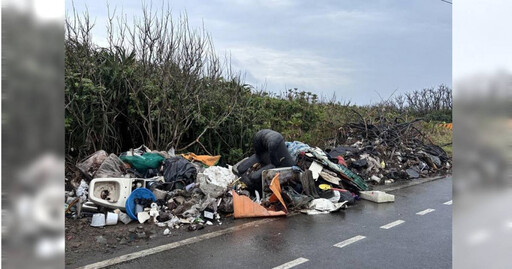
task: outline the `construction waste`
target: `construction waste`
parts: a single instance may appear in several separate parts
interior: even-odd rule
[[[148,223],[162,227],[164,236],[171,234],[171,230],[186,226],[190,232],[201,229],[206,225],[222,225],[222,218],[231,217],[237,218],[287,216],[292,211],[311,215],[331,213],[352,206],[361,198],[376,202],[394,202],[394,195],[371,190],[374,185],[437,175],[447,174],[450,170],[450,159],[441,147],[420,142],[410,122],[384,126],[363,124],[350,124],[345,127],[346,145],[324,150],[296,141],[287,143],[281,134],[273,130],[265,129],[256,133],[253,140],[254,154],[227,168],[216,165],[222,156],[197,155],[193,153],[176,155],[173,149],[166,151],[155,151],[144,146],[116,155],[101,150],[75,165],[81,173],[80,178],[65,181],[70,191],[66,192],[66,216],[72,218],[88,218],[92,227],[127,224],[131,222]]]

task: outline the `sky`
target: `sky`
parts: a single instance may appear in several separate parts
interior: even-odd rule
[[[379,0],[368,1],[352,0],[341,1],[337,0],[312,1],[290,0],[217,0],[201,1],[189,0],[175,0],[169,2],[175,17],[186,11],[192,27],[198,28],[203,25],[211,35],[218,55],[230,55],[233,67],[244,74],[245,82],[257,88],[277,93],[294,88],[315,93],[329,100],[335,94],[337,100],[362,105],[378,102],[394,94],[442,85],[452,86],[452,6],[440,0],[393,1]],[[107,1],[84,1],[74,0],[75,7],[80,13],[87,8],[91,17],[97,21],[93,33],[93,42],[105,45],[107,12]],[[141,16],[143,1],[109,0],[108,4],[129,17]],[[156,9],[161,8],[161,1],[145,1]],[[73,1],[66,0],[66,13],[71,11]]]

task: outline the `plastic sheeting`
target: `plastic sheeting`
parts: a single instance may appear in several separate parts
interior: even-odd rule
[[[235,175],[228,169],[223,167],[213,166],[205,169],[203,173],[198,174],[197,178],[198,178],[199,187],[204,194],[214,198],[217,198],[223,195],[228,189],[228,185],[232,183],[235,179]]]
[[[107,159],[105,159],[94,175],[94,178],[118,178],[123,177],[126,173],[126,171],[125,166],[123,162],[118,156],[114,154],[110,154]]]
[[[146,173],[148,169],[158,169],[164,159],[164,157],[157,153],[145,153],[141,155],[134,155],[130,156],[126,155],[121,155],[120,158],[123,161],[128,163],[139,172],[139,173],[144,174]]]
[[[196,175],[197,175],[197,171],[194,165],[187,160],[180,156],[177,156],[164,160],[163,171],[164,178],[166,182],[173,182],[179,180],[185,181],[185,186],[195,181]]]
[[[213,156],[207,155],[197,155],[193,153],[190,153],[186,154],[181,154],[181,156],[190,161],[194,160],[202,163],[205,165],[209,166],[213,166],[217,164],[221,157],[220,155]]]
[[[101,150],[94,153],[78,164],[76,165],[79,170],[90,180],[92,179],[95,173],[101,165],[103,162],[108,156],[107,152],[103,150]]]

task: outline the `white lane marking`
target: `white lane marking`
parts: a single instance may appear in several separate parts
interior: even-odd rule
[[[193,237],[185,239],[180,241],[167,244],[132,253],[127,254],[116,257],[84,266],[78,269],[99,268],[103,268],[109,266],[144,257],[150,255],[158,253],[198,242],[240,230],[273,221],[279,218],[268,218],[260,220],[251,222],[217,231]]]
[[[405,222],[406,221],[401,220],[397,220],[397,221],[392,222],[388,224],[382,226],[379,228],[385,229],[389,229],[396,226],[401,224]]]
[[[449,201],[448,201],[442,204],[448,205],[452,205],[452,200],[451,200]]]
[[[424,215],[432,212],[436,210],[434,209],[428,208],[428,209],[415,213],[418,215]]]
[[[333,246],[340,248],[341,248],[353,243],[354,243],[367,237],[360,235],[358,235],[351,238],[338,243]]]
[[[301,258],[296,259],[281,265],[272,268],[275,269],[284,269],[291,268],[298,265],[309,261],[308,259],[304,258],[301,257]]]

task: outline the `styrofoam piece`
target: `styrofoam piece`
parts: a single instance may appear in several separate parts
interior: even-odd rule
[[[116,225],[118,221],[119,216],[118,215],[118,214],[110,212],[107,212],[106,221],[106,225]]]
[[[92,220],[91,222],[91,226],[94,227],[104,227],[106,223],[105,222],[105,214],[101,213],[95,213],[97,214],[93,214]]]
[[[141,224],[145,222],[149,219],[150,219],[150,216],[148,212],[145,211],[137,213],[137,218],[139,222],[140,224],[141,222]]]
[[[374,202],[378,203],[393,202],[395,201],[395,196],[391,194],[386,193],[382,191],[361,191],[359,196],[363,199]]]

